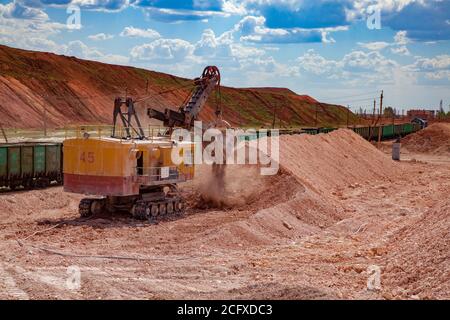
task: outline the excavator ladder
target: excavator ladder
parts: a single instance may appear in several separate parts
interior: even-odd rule
[[[217,67],[213,66],[209,66],[204,69],[201,77],[194,80],[195,87],[187,102],[180,107],[178,111],[175,111],[168,108],[163,112],[150,108],[148,109],[147,113],[149,117],[162,121],[166,127],[172,128],[175,127],[183,127],[189,129],[193,126],[193,123],[202,109],[211,93],[215,88],[220,86],[220,73]]]

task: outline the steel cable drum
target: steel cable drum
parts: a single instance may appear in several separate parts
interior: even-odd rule
[[[221,78],[220,72],[217,66],[208,66],[206,67],[205,67],[204,71],[203,71],[201,79],[216,79],[216,85],[219,86],[220,86]]]

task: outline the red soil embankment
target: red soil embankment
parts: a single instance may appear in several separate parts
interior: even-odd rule
[[[424,129],[416,133],[410,135],[406,137],[402,140],[402,144],[410,151],[414,152],[431,154],[436,155],[450,155],[450,124],[446,123],[435,123]]]
[[[386,285],[402,288],[403,291],[422,299],[448,299],[448,294],[450,291],[450,260],[449,252],[450,244],[450,201],[446,199],[445,203],[438,203],[421,217],[413,224],[403,229],[392,239],[388,248],[389,252],[385,259],[386,263],[384,275],[384,281]],[[402,297],[403,292],[398,292],[399,296]]]
[[[167,74],[126,66],[112,65],[48,53],[22,50],[0,45],[0,112],[4,115],[0,122],[3,127],[30,128],[42,128],[46,117],[48,127],[61,127],[69,125],[90,124],[111,124],[114,98],[118,96],[127,96],[135,98],[150,96],[146,101],[135,105],[143,125],[159,123],[147,118],[146,111],[149,106],[162,111],[166,108],[178,109],[192,90],[193,81]],[[336,125],[345,123],[347,114],[345,107],[335,105],[321,104],[309,96],[301,96],[287,89],[281,88],[260,88],[244,89],[221,87],[221,104],[223,111],[223,118],[234,126],[271,126],[273,121],[273,113],[276,113],[277,124],[283,127],[290,126],[311,125],[315,123],[316,108],[320,108],[317,121],[322,125]],[[209,121],[215,119],[216,97],[213,93],[200,115],[200,120]],[[221,70],[225,77],[228,70]],[[352,119],[357,116],[351,114]],[[202,70],[197,70],[200,75]]]
[[[278,175],[264,177],[259,175],[259,169],[255,167],[227,165],[225,183],[226,192],[223,196],[229,204],[230,214],[236,214],[240,211],[249,210],[246,217],[218,228],[217,232],[211,233],[209,241],[229,246],[238,244],[253,245],[269,244],[310,235],[330,226],[345,218],[347,214],[339,201],[339,194],[334,191],[344,186],[361,184],[389,178],[401,172],[401,168],[384,154],[351,130],[339,130],[330,134],[282,136],[280,140],[280,169]],[[199,172],[197,181],[200,191],[208,182],[211,169],[207,167]]]

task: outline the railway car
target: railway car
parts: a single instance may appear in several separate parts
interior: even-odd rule
[[[391,139],[395,137],[394,132],[394,125],[384,125],[382,128],[382,138],[385,139]]]
[[[374,127],[358,127],[352,128],[353,131],[361,136],[367,140],[378,140],[379,130],[381,130],[381,139],[384,140],[394,139],[399,137],[403,137],[407,135],[421,130],[420,125],[409,123],[393,125],[386,125]]]
[[[372,128],[368,127],[356,127],[352,129],[353,131],[363,137],[363,138],[368,140],[370,137]]]
[[[9,143],[7,144],[0,144],[0,188],[8,188],[12,190],[19,188],[29,189],[38,188],[44,188],[53,183],[62,184],[62,143]]]
[[[336,128],[331,128],[327,127],[329,128],[322,128],[320,129],[320,133],[329,133],[334,131],[338,129]]]
[[[394,139],[399,137],[403,137],[409,134],[414,133],[422,129],[419,124],[409,123],[403,123],[405,124],[375,126],[355,127],[348,128],[353,131],[367,140],[378,140],[380,129],[381,131],[381,139],[384,140]],[[296,131],[295,134],[305,134],[314,135],[324,133],[329,133],[339,128],[303,128],[299,131]],[[294,134],[293,130],[286,130],[280,130],[280,135],[289,134]]]

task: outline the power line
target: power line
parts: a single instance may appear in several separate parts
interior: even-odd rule
[[[137,103],[148,99],[159,95],[162,95],[186,88],[194,86],[192,85],[194,84],[190,83],[189,84],[176,87],[176,88],[165,90],[152,94],[138,98],[135,101],[135,103]]]
[[[98,98],[107,98],[116,97],[119,93],[116,94],[102,95],[82,96],[70,95],[71,96],[51,95],[44,95],[40,97],[46,100],[56,100],[73,101],[86,100]]]
[[[372,101],[377,100],[377,98],[373,98],[375,97],[371,98],[360,99],[350,100],[346,100],[347,103],[352,102],[374,102]]]
[[[49,94],[41,95],[40,97],[45,100],[50,101],[77,101],[94,99],[99,98],[104,98],[113,99],[118,96],[124,93],[122,92],[115,92],[117,93],[82,96],[77,96],[76,93],[70,94],[66,96],[59,95],[55,94]],[[168,93],[186,88],[192,87],[191,82],[190,84],[176,87],[172,89],[160,91],[156,91],[155,93],[145,96],[137,98],[136,102],[161,95],[167,94]]]
[[[344,100],[348,98],[358,97],[365,96],[371,96],[380,92],[378,91],[373,91],[371,92],[367,92],[363,94],[350,95],[337,97],[331,97],[323,98],[323,100]]]

